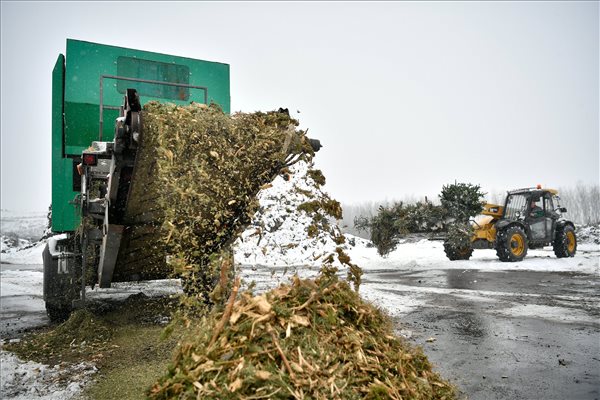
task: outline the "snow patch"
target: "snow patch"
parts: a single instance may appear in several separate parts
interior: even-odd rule
[[[2,236],[26,239],[30,241],[37,241],[43,236],[47,225],[47,212],[18,212],[2,209],[0,212],[0,229]]]
[[[576,226],[576,234],[578,242],[581,243],[600,244],[600,225],[589,225],[585,226]]]
[[[21,239],[21,244],[17,246],[12,246],[5,244],[4,235],[2,238],[2,252],[0,255],[0,262],[7,264],[24,264],[28,265],[35,264],[42,264],[42,254],[47,240],[42,240],[38,242],[34,243]]]
[[[391,316],[396,317],[405,315],[415,310],[423,305],[427,302],[427,293],[419,293],[409,292],[403,293],[391,292],[388,287],[379,286],[369,283],[364,283],[360,288],[360,293],[362,298],[370,302],[376,306],[384,310]]]
[[[585,243],[579,244],[576,255],[571,258],[557,259],[551,247],[534,250],[529,250],[524,260],[513,263],[499,261],[494,250],[475,250],[470,260],[449,261],[445,255],[442,241],[421,240],[415,243],[400,243],[395,250],[385,258],[378,255],[376,248],[364,246],[361,238],[361,244],[349,248],[348,253],[354,262],[364,270],[401,270],[406,271],[432,269],[478,269],[488,271],[516,271],[523,270],[556,272],[561,271],[574,271],[592,274],[599,274],[600,245]],[[346,238],[353,238],[350,234],[346,234]]]
[[[79,394],[92,375],[97,371],[96,367],[87,363],[82,363],[74,365],[57,365],[53,367],[30,361],[26,362],[21,360],[12,353],[0,350],[0,366],[1,376],[0,391],[3,399],[24,400],[55,400],[70,399]]]
[[[563,322],[570,323],[584,323],[597,324],[597,319],[589,316],[586,312],[569,307],[552,306],[532,304],[519,304],[509,308],[496,310],[496,313],[511,317],[520,317],[537,318]]]
[[[250,225],[241,235],[234,245],[234,258],[237,263],[243,265],[256,265],[272,267],[293,266],[311,267],[320,266],[328,256],[335,253],[337,246],[345,250],[348,246],[335,244],[334,237],[342,234],[335,223],[331,221],[331,230],[327,231],[320,230],[315,237],[310,237],[308,231],[314,219],[304,211],[299,211],[298,207],[304,203],[316,200],[328,199],[328,195],[320,188],[308,174],[314,164],[301,161],[290,167],[289,179],[278,176],[269,187],[260,191],[257,196],[260,207],[253,217]],[[336,257],[333,265],[344,269]]]

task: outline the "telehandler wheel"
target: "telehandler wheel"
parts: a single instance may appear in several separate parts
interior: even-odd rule
[[[72,274],[58,274],[58,260],[50,254],[48,243],[43,252],[43,293],[47,314],[51,321],[56,322],[63,321],[68,318],[73,309],[72,301],[78,298],[78,293],[75,288],[75,284],[73,283]]]
[[[447,242],[444,242],[444,249],[445,253],[449,260],[453,261],[460,260],[469,260],[474,250],[470,247],[458,248]]]
[[[566,225],[562,226],[558,226],[556,230],[556,234],[553,243],[553,249],[555,254],[558,258],[571,257],[575,255],[577,247],[577,241],[574,229],[571,225]]]
[[[527,255],[528,245],[527,238],[523,229],[517,226],[511,226],[497,233],[496,244],[496,252],[499,259],[504,262],[515,262],[520,261]]]

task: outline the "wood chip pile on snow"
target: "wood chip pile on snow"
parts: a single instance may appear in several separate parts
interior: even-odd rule
[[[148,391],[149,396],[154,399],[260,399],[452,399],[456,397],[453,387],[433,372],[427,358],[418,350],[411,348],[401,339],[393,335],[389,318],[371,305],[362,301],[359,296],[346,282],[338,280],[334,269],[325,268],[321,276],[315,281],[296,278],[291,285],[283,285],[260,296],[243,293],[237,299],[235,286],[227,305],[219,311],[215,311],[200,323],[201,329],[194,339],[181,345],[167,374]]]

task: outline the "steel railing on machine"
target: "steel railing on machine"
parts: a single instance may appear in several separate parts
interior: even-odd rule
[[[111,75],[101,75],[100,80],[99,95],[100,99],[99,110],[99,141],[102,141],[103,133],[103,125],[104,109],[115,110],[119,110],[121,106],[105,106],[103,103],[104,79],[109,79],[129,81],[151,84],[161,85],[203,90],[204,94],[204,104],[208,104],[208,87],[179,83],[158,81]]]

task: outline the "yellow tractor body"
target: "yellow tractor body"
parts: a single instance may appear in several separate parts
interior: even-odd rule
[[[496,238],[496,231],[495,224],[502,216],[503,210],[503,206],[487,203],[486,203],[480,217],[473,221],[474,235],[471,240],[472,243],[482,240],[488,243],[493,243]],[[487,244],[484,248],[488,248]]]
[[[504,206],[488,203],[484,204],[482,213],[472,222],[473,234],[469,248],[453,248],[449,240],[443,245],[449,260],[465,260],[470,258],[473,249],[496,249],[497,255],[501,261],[519,261],[525,258],[528,248],[541,248],[551,244],[557,257],[573,257],[576,251],[577,243],[574,224],[564,218],[562,214],[566,212],[565,208],[560,206],[559,201],[558,191],[554,189],[543,189],[539,186],[534,188],[519,189],[508,192]]]

